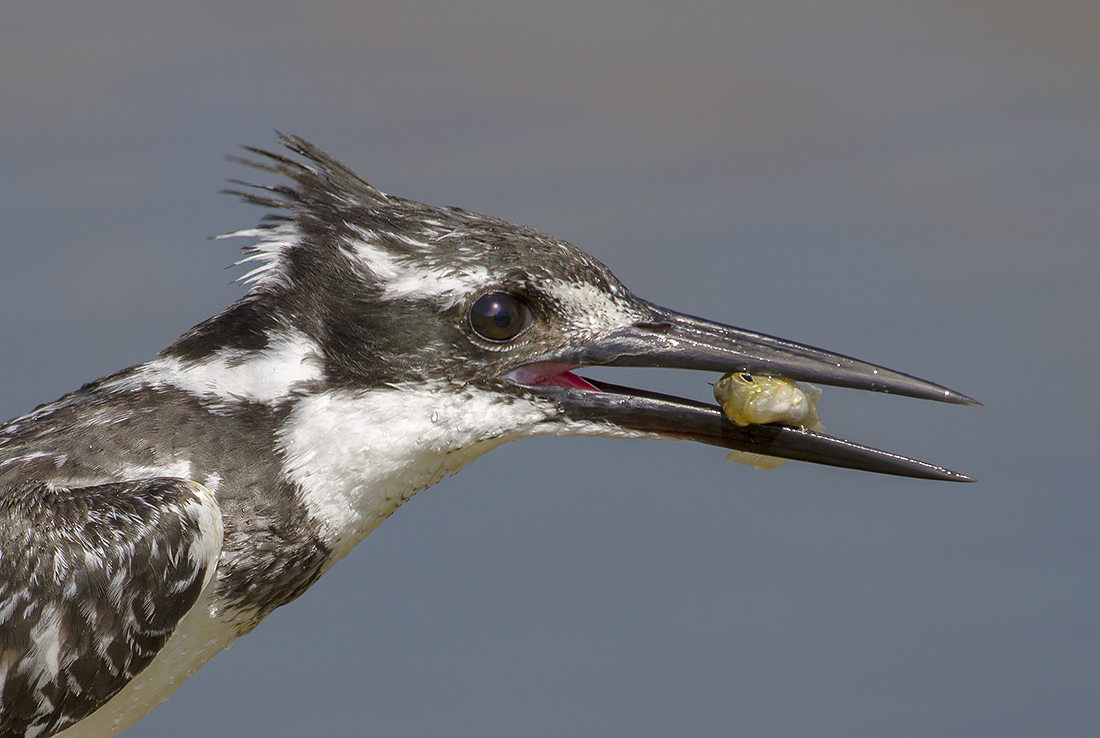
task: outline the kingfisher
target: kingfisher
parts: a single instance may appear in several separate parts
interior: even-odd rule
[[[278,179],[273,185],[237,182],[230,192],[269,210],[257,227],[229,235],[246,237],[247,293],[222,313],[194,327],[149,362],[108,375],[0,427],[0,738],[107,737],[124,730],[168,697],[205,662],[304,591],[412,496],[507,441],[541,435],[690,440],[738,451],[868,471],[948,481],[974,481],[948,469],[796,426],[733,424],[716,405],[587,378],[576,372],[590,366],[662,367],[723,373],[742,372],[969,405],[979,403],[944,386],[828,351],[675,312],[635,296],[603,264],[565,241],[460,208],[430,206],[382,193],[323,151],[299,137],[282,135],[278,152],[249,147],[240,162]]]

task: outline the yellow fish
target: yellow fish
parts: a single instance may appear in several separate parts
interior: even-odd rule
[[[725,374],[714,384],[714,395],[728,418],[738,426],[772,423],[806,428],[815,431],[823,430],[817,411],[817,404],[822,392],[819,387],[779,377],[742,373]],[[734,461],[765,469],[775,468],[785,463],[786,459],[733,450],[726,457],[726,461]]]

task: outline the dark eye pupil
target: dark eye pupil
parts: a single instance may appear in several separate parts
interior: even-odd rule
[[[740,377],[744,382],[749,383],[754,383],[755,381],[752,375],[747,373],[740,373]]]
[[[496,292],[483,295],[474,302],[470,312],[470,326],[481,337],[494,342],[508,341],[519,335],[527,326],[527,306],[518,299],[506,293]]]

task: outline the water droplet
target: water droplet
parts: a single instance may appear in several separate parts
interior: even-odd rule
[[[431,416],[431,422],[434,422],[433,423],[438,421],[438,414],[437,412],[433,412]]]
[[[219,612],[219,608],[217,604],[212,604],[207,607],[208,611],[209,617],[213,618],[217,617]]]

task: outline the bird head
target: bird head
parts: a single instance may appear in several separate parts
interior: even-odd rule
[[[281,137],[290,154],[248,149],[258,158],[241,162],[281,177],[274,185],[248,185],[233,192],[272,211],[258,228],[233,234],[255,238],[243,261],[255,267],[243,278],[251,284],[248,294],[225,313],[182,336],[165,354],[183,361],[272,350],[273,344],[306,346],[299,359],[311,367],[282,388],[298,396],[343,392],[347,398],[375,391],[432,397],[420,403],[403,403],[401,412],[427,414],[451,408],[457,413],[476,395],[486,416],[470,420],[481,429],[472,441],[494,443],[528,435],[558,434],[685,439],[742,451],[878,472],[956,481],[970,479],[947,469],[801,428],[773,425],[736,426],[714,405],[585,378],[576,372],[590,366],[664,367],[722,373],[745,372],[961,404],[977,403],[945,387],[835,353],[672,311],[635,296],[602,263],[570,244],[523,227],[461,209],[432,207],[382,193],[330,156],[298,137]],[[446,453],[472,438],[465,430],[453,444],[436,444]]]

